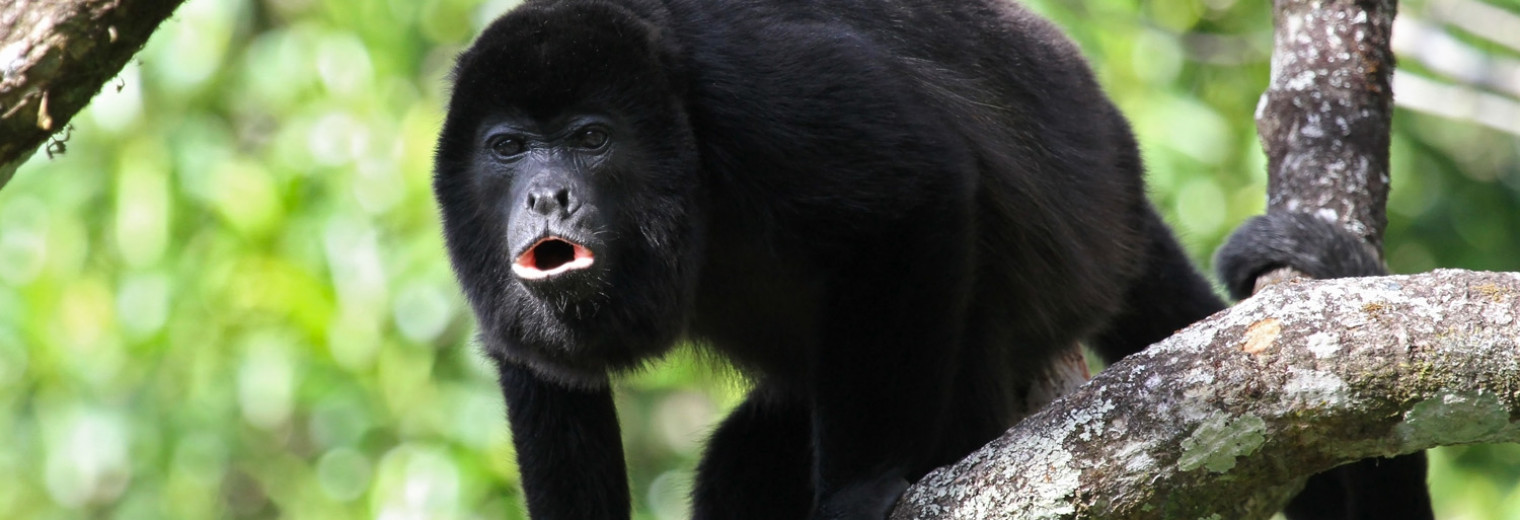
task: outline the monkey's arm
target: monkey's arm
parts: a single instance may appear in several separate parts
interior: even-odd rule
[[[630,515],[630,500],[618,423],[610,388],[576,389],[545,380],[525,368],[510,362],[497,360],[500,383],[507,405],[519,467],[531,517],[536,520],[627,520]]]

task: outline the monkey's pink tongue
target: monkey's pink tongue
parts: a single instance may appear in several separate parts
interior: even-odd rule
[[[570,271],[584,269],[592,265],[593,257],[591,250],[579,244],[555,237],[549,237],[538,241],[513,262],[512,271],[522,279],[543,279]]]

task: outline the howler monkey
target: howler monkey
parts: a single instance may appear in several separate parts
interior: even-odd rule
[[[1101,92],[1076,48],[1051,25],[1008,1],[907,2],[890,0],[530,0],[490,25],[457,62],[448,113],[438,144],[434,185],[453,266],[479,322],[481,342],[499,370],[530,513],[537,519],[627,519],[630,502],[608,374],[636,369],[683,339],[723,356],[752,379],[753,392],[714,432],[698,469],[693,511],[697,519],[882,519],[907,483],[978,448],[1010,426],[1029,380],[1055,353],[1081,340],[1113,361],[1223,307],[1144,198],[1140,158],[1128,124]]]

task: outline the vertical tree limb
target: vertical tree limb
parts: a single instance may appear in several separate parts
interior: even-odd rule
[[[1270,85],[1257,108],[1258,132],[1269,161],[1268,210],[1310,213],[1339,223],[1381,251],[1389,180],[1389,147],[1392,98],[1391,81],[1395,60],[1390,47],[1391,27],[1397,8],[1395,0],[1276,0],[1274,12],[1275,31]]]

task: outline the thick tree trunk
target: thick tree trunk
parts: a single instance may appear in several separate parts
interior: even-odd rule
[[[19,166],[50,136],[62,129],[146,42],[152,33],[185,0],[6,0],[0,3],[0,188],[5,185]]]

